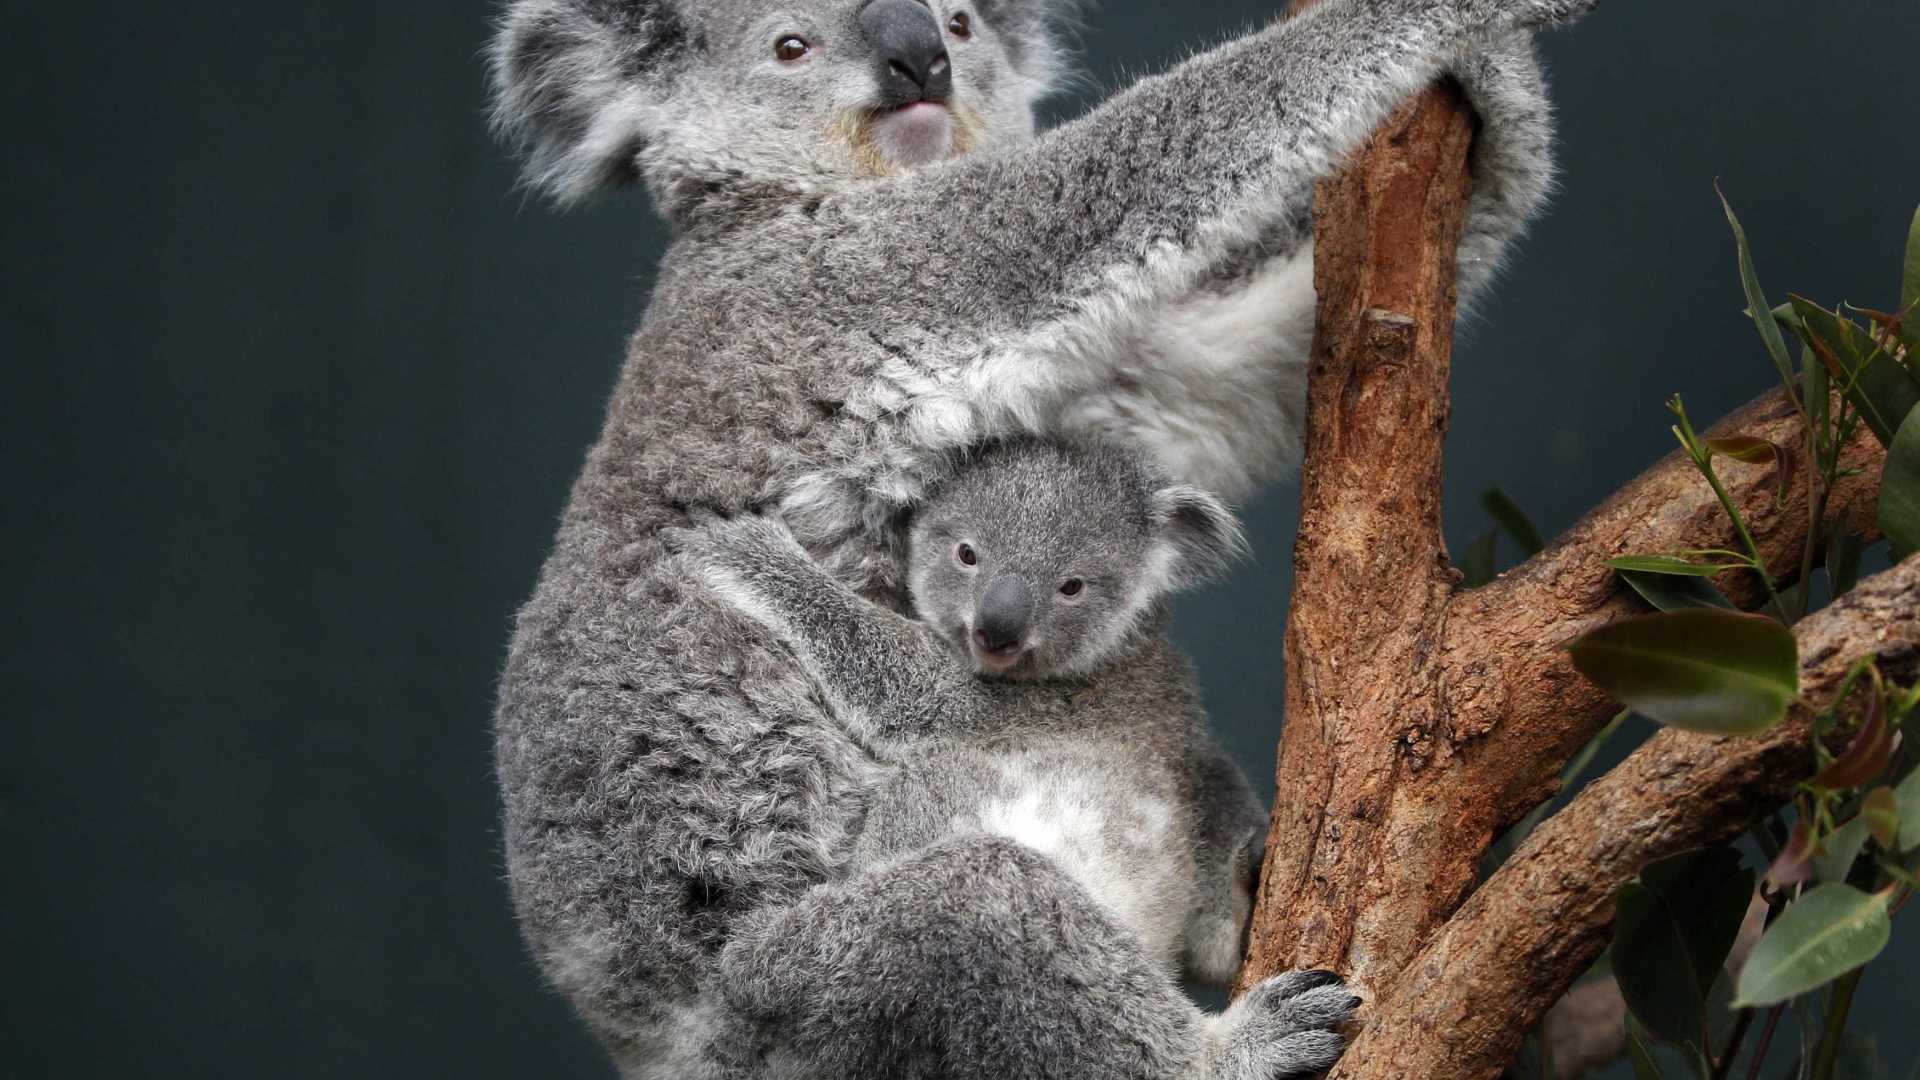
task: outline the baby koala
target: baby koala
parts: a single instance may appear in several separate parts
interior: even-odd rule
[[[1022,438],[973,452],[910,521],[906,566],[914,619],[867,600],[836,582],[775,519],[747,516],[680,532],[672,539],[720,600],[763,627],[793,652],[851,732],[883,765],[850,873],[959,837],[999,835],[1042,853],[1132,933],[1168,973],[1223,986],[1237,968],[1266,819],[1238,768],[1211,742],[1188,665],[1160,633],[1167,596],[1222,573],[1245,547],[1237,521],[1222,502],[1204,491],[1170,482],[1140,458],[1117,448]],[[1329,986],[1334,1012],[1347,1007],[1345,991]]]

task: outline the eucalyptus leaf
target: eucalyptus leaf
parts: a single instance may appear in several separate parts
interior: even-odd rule
[[[1636,1080],[1666,1080],[1654,1058],[1648,1034],[1629,1018],[1627,1029],[1628,1055]]]
[[[1894,789],[1899,805],[1898,843],[1901,853],[1911,852],[1920,848],[1920,767],[1915,767]]]
[[[1820,849],[1811,857],[1815,876],[1821,883],[1844,883],[1853,865],[1864,846],[1869,834],[1867,823],[1863,818],[1856,817],[1831,832],[1823,840]]]
[[[1861,558],[1865,547],[1864,538],[1846,526],[1851,514],[1843,511],[1833,529],[1826,559],[1826,571],[1832,596],[1836,599],[1851,591],[1858,580]]]
[[[1890,936],[1887,893],[1869,894],[1845,884],[1821,884],[1790,905],[1764,933],[1742,971],[1737,988],[1736,1007],[1770,1006],[1821,986],[1875,958],[1885,946]]]
[[[1920,405],[1920,380],[1889,353],[1882,352],[1867,361],[1859,374],[1854,399],[1856,404],[1862,406],[1862,416],[1871,427],[1876,417],[1885,419],[1888,431],[1883,435],[1877,428],[1875,432],[1885,446],[1901,425],[1902,418],[1907,417]],[[1872,409],[1864,407],[1870,401]]]
[[[1738,610],[1719,590],[1703,577],[1648,573],[1636,570],[1624,569],[1619,571],[1621,579],[1658,611],[1674,611],[1692,608],[1717,608],[1727,610]]]
[[[1807,402],[1809,428],[1827,438],[1831,433],[1831,395],[1829,373],[1812,348],[1803,343],[1801,350],[1801,368]],[[1799,333],[1797,325],[1793,329]],[[1818,468],[1817,461],[1813,467]]]
[[[1849,1029],[1842,1034],[1840,1046],[1832,1074],[1833,1080],[1889,1080],[1889,1069],[1879,1052],[1876,1037],[1859,1031]]]
[[[1805,820],[1795,824],[1785,845],[1774,855],[1765,879],[1777,890],[1808,881],[1814,877],[1813,859],[1815,852],[1811,831]]]
[[[1605,565],[1616,570],[1633,571],[1643,574],[1652,574],[1699,577],[1712,577],[1729,570],[1750,568],[1748,563],[1727,561],[1700,562],[1682,556],[1655,554],[1621,556],[1607,560]]]
[[[1864,822],[1870,834],[1882,850],[1890,852],[1898,851],[1898,833],[1901,825],[1898,800],[1892,788],[1883,785],[1868,792],[1863,801],[1858,820]]]
[[[1888,539],[1893,558],[1898,561],[1920,549],[1920,408],[1907,414],[1889,448],[1882,475],[1878,519],[1879,526]]]
[[[1920,381],[1887,353],[1873,351],[1851,321],[1798,295],[1790,296],[1806,343],[1827,358],[1842,380],[1840,387],[1882,444],[1889,444],[1901,420],[1920,400]]]
[[[1623,705],[1661,724],[1714,735],[1756,735],[1779,723],[1798,691],[1798,647],[1789,629],[1766,617],[1706,608],[1696,608],[1625,619],[1582,636],[1569,645],[1575,669]]]
[[[1759,332],[1765,346],[1791,397],[1796,393],[1791,363],[1782,334],[1771,313],[1753,263],[1750,248],[1743,228],[1725,196],[1715,186],[1735,238],[1737,258],[1742,286],[1747,302],[1749,315]]]
[[[1493,580],[1495,572],[1497,531],[1490,529],[1477,536],[1464,550],[1457,564],[1462,577],[1461,586],[1471,589],[1482,586]]]
[[[1917,209],[1911,223],[1905,251],[1901,297],[1901,310],[1905,311],[1920,302],[1920,209]]]
[[[1890,761],[1899,741],[1881,696],[1875,688],[1869,687],[1865,714],[1860,729],[1836,758],[1819,770],[1809,783],[1828,789],[1839,790],[1861,787],[1880,775]],[[1836,713],[1838,704],[1844,702],[1844,697],[1836,699]]]
[[[1613,971],[1633,1015],[1658,1038],[1677,1045],[1698,1044],[1707,1023],[1710,992],[1739,931],[1753,894],[1754,873],[1742,867],[1739,852],[1725,848],[1683,853],[1648,865],[1617,893]]]
[[[1784,498],[1794,478],[1797,463],[1794,454],[1784,446],[1753,436],[1725,436],[1705,439],[1703,445],[1714,456],[1724,457],[1749,464],[1770,463],[1774,466],[1779,497]]]
[[[1536,554],[1545,548],[1545,538],[1519,504],[1500,488],[1494,487],[1485,491],[1481,497],[1483,507],[1516,544],[1526,558]]]

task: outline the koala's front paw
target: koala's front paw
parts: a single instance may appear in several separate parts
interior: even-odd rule
[[[663,530],[660,537],[669,551],[685,559],[690,570],[717,599],[750,616],[761,618],[765,604],[755,583],[763,576],[774,573],[795,561],[810,558],[786,525],[775,518],[758,515],[746,515],[730,518],[714,518],[689,527]]]
[[[1351,1018],[1361,999],[1353,994],[1338,975],[1323,970],[1285,972],[1257,984],[1214,1021],[1215,1064],[1210,1080],[1276,1080],[1317,1075],[1331,1067],[1344,1049],[1345,1041],[1336,1029]]]

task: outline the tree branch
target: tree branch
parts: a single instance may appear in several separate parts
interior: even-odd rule
[[[1455,250],[1468,194],[1469,112],[1457,92],[1442,86],[1397,111],[1341,178],[1323,184],[1316,197],[1317,330],[1312,365],[1294,596],[1286,633],[1287,721],[1277,769],[1278,794],[1239,989],[1288,967],[1339,969],[1376,1003],[1366,1011],[1376,1027],[1439,1040],[1411,1019],[1416,1001],[1396,983],[1474,886],[1481,857],[1501,831],[1555,791],[1559,769],[1614,707],[1573,671],[1563,646],[1570,638],[1644,608],[1603,564],[1614,555],[1733,545],[1734,530],[1709,487],[1677,452],[1634,480],[1543,553],[1484,589],[1458,593],[1440,533],[1441,450],[1447,419]],[[1804,461],[1783,495],[1773,466],[1729,465],[1725,479],[1777,581],[1794,580],[1807,530]],[[1870,523],[1883,452],[1864,435],[1845,451],[1853,475],[1840,482],[1831,505],[1851,509],[1856,527]],[[1746,406],[1715,429],[1800,447],[1798,420],[1778,392]],[[1516,1016],[1537,1017],[1553,1000],[1549,995],[1521,1007],[1451,1016],[1448,1045],[1493,1045],[1518,1033]],[[1411,1072],[1364,1054],[1343,1076],[1470,1075],[1447,1068]],[[1564,990],[1553,953],[1540,960],[1553,978],[1517,982],[1513,994]],[[1754,600],[1755,584],[1730,575],[1720,584],[1737,599]],[[1485,943],[1456,939],[1457,958],[1493,951],[1489,926]],[[1575,867],[1559,889],[1586,896]]]
[[[1433,662],[1454,583],[1440,531],[1441,450],[1447,421],[1447,377],[1454,309],[1454,257],[1469,189],[1465,165],[1472,130],[1469,111],[1457,89],[1441,86],[1396,113],[1341,179],[1324,184],[1317,196],[1316,285],[1321,302],[1310,381],[1300,532],[1295,551],[1295,593],[1285,639],[1287,731],[1281,747],[1275,817],[1242,987],[1287,967],[1343,967],[1363,984],[1399,969],[1434,920],[1450,912],[1453,902],[1433,903],[1419,863],[1397,864],[1392,878],[1382,877],[1378,826],[1406,777],[1408,733],[1432,728],[1439,697]],[[1393,919],[1412,913],[1411,925],[1373,922],[1375,911]],[[1383,891],[1406,901],[1381,905]]]
[[[1723,842],[1790,797],[1796,784],[1812,775],[1811,714],[1798,706],[1788,720],[1760,738],[1715,738],[1672,730],[1662,731],[1541,826],[1410,964],[1331,1077],[1495,1078],[1514,1056],[1526,1032],[1603,950],[1611,930],[1614,892],[1650,861],[1695,847]],[[1911,557],[1798,625],[1803,699],[1825,708],[1856,658],[1874,652],[1889,675],[1900,682],[1920,676],[1920,557]]]
[[[1486,792],[1501,825],[1516,819],[1556,792],[1559,765],[1585,744],[1618,707],[1573,671],[1564,643],[1645,607],[1604,564],[1613,556],[1691,549],[1739,547],[1734,527],[1709,487],[1688,459],[1677,449],[1592,511],[1543,553],[1484,588],[1458,594],[1450,606],[1443,661],[1444,713],[1457,719],[1455,730],[1477,730],[1468,718],[1487,717],[1482,737],[1457,748],[1461,758],[1457,781]],[[1796,581],[1808,525],[1805,512],[1812,469],[1803,460],[1782,493],[1776,468],[1721,461],[1716,465],[1777,582]],[[1835,484],[1831,506],[1848,511],[1853,529],[1872,535],[1884,449],[1864,432],[1843,450],[1843,467],[1856,471]],[[1752,435],[1791,449],[1802,444],[1801,421],[1782,390],[1762,395],[1715,425],[1705,436]],[[1756,574],[1734,570],[1715,579],[1726,593],[1745,608],[1757,608],[1766,599]]]

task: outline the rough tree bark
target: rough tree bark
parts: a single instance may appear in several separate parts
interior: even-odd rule
[[[1560,768],[1615,708],[1573,671],[1563,645],[1573,637],[1643,608],[1602,564],[1615,554],[1738,545],[1711,490],[1677,452],[1642,474],[1534,559],[1480,590],[1460,591],[1440,534],[1441,451],[1447,421],[1454,254],[1466,200],[1471,114],[1456,90],[1441,86],[1396,112],[1343,176],[1322,186],[1316,201],[1316,284],[1321,299],[1313,358],[1294,593],[1286,635],[1287,695],[1276,804],[1240,988],[1288,967],[1325,967],[1344,972],[1369,999],[1364,1028],[1335,1077],[1495,1077],[1512,1058],[1526,1030],[1604,946],[1613,890],[1648,859],[1721,837],[1784,796],[1804,762],[1804,728],[1789,723],[1769,738],[1735,746],[1664,734],[1551,822],[1456,915],[1476,880],[1479,860],[1500,832],[1556,791]],[[1920,568],[1913,560],[1861,589],[1861,598],[1801,626],[1808,689],[1815,701],[1832,669],[1879,645],[1913,654],[1920,631],[1912,617]],[[1805,531],[1805,467],[1778,499],[1775,468],[1732,464],[1724,477],[1778,579],[1793,580]],[[1798,445],[1799,419],[1777,391],[1745,406],[1715,428]],[[1846,450],[1855,474],[1842,481],[1831,505],[1854,508],[1856,527],[1869,527],[1882,451],[1864,436]],[[1757,583],[1727,574],[1720,583],[1734,598],[1757,604]]]
[[[1513,1059],[1522,1036],[1606,946],[1613,918],[1613,892],[1653,858],[1724,841],[1784,802],[1813,769],[1810,714],[1798,707],[1787,721],[1760,738],[1715,738],[1670,730],[1661,732],[1541,825],[1498,872],[1480,887],[1396,979],[1334,1074],[1345,1077],[1493,1077]],[[1856,657],[1877,652],[1884,672],[1905,683],[1920,673],[1920,555],[1868,580],[1837,603],[1796,626],[1802,660],[1801,694],[1812,703],[1829,703]]]

